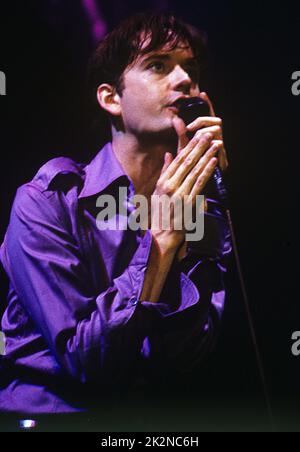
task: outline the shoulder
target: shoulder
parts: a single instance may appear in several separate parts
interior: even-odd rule
[[[53,216],[54,210],[60,218],[60,210],[65,218],[66,208],[70,202],[74,201],[83,184],[85,175],[84,164],[77,163],[71,159],[66,157],[59,157],[51,160],[44,164],[38,171],[32,180],[18,188],[13,205],[13,209],[19,216],[26,217],[30,217],[33,215]]]
[[[85,165],[78,163],[71,159],[66,157],[59,157],[51,160],[44,164],[39,170],[33,179],[31,184],[35,185],[43,191],[59,189],[65,189],[64,184],[69,185],[72,179],[74,184],[80,185],[83,181],[85,173],[84,170]]]

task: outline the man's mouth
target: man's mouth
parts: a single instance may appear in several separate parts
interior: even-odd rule
[[[179,108],[174,105],[171,105],[167,106],[167,108],[176,114],[178,114],[179,110]]]
[[[167,108],[171,109],[173,112],[178,114],[180,106],[183,100],[189,98],[189,96],[181,96],[174,101],[168,105],[167,104]]]

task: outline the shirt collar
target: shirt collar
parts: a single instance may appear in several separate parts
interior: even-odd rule
[[[111,184],[118,179],[122,177],[127,179],[127,184],[131,182],[128,176],[118,160],[113,150],[112,144],[109,142],[101,149],[95,157],[85,168],[85,179],[83,187],[79,196],[79,199],[90,197],[95,195],[106,189]]]

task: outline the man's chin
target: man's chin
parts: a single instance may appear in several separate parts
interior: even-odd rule
[[[145,131],[140,135],[140,139],[146,143],[144,144],[161,144],[169,146],[173,146],[177,147],[177,143],[178,139],[176,132],[173,127],[168,126],[164,128],[160,128],[156,130],[149,131]]]

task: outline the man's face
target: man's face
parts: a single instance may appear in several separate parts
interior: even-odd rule
[[[197,63],[190,48],[181,44],[172,51],[166,47],[138,57],[134,63],[124,71],[123,78],[123,84],[124,88],[120,100],[122,115],[125,131],[136,134],[164,132],[172,128],[172,119],[179,111],[172,105],[179,97],[190,97],[199,95],[200,92],[198,84],[198,70]]]

